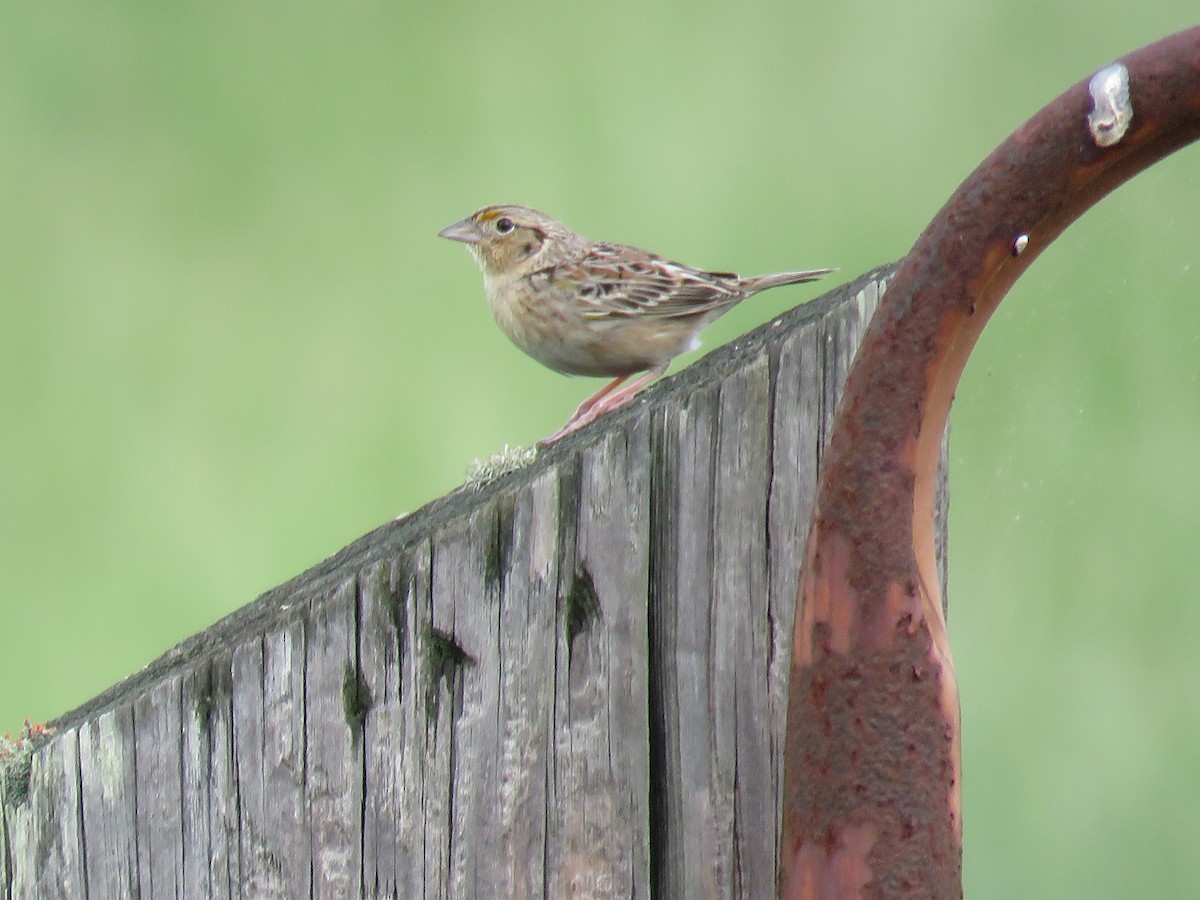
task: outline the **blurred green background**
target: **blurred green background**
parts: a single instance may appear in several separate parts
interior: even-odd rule
[[[456,486],[471,460],[551,432],[596,384],[550,374],[509,346],[490,321],[477,272],[462,249],[436,239],[437,229],[490,201],[543,207],[586,234],[633,243],[697,264],[752,272],[835,264],[846,278],[902,255],[955,186],[995,144],[1051,97],[1119,54],[1192,23],[1195,0],[1139,4],[1045,0],[983,5],[913,0],[904,4],[674,3],[269,4],[6,4],[0,61],[0,730],[58,715],[371,528]],[[965,733],[966,890],[970,898],[1184,896],[1200,885],[1200,606],[1190,566],[1200,519],[1200,155],[1194,147],[1159,165],[1093,210],[1039,260],[996,314],[965,375],[953,414],[950,626],[960,675]],[[710,348],[764,321],[804,295],[776,291],[736,310],[707,332]]]

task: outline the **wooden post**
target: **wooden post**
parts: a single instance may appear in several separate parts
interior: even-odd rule
[[[775,891],[782,754],[797,577],[827,428],[853,352],[887,270],[881,269],[769,323],[647,392],[644,398],[542,453],[533,464],[477,490],[462,489],[378,530],[167,653],[145,670],[56,722],[56,734],[35,752],[27,784],[6,782],[0,812],[0,898],[232,898],[771,897]]]

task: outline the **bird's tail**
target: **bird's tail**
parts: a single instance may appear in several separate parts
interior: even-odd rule
[[[747,277],[743,279],[743,284],[751,293],[755,293],[781,286],[814,281],[839,270],[832,268],[824,268]]]

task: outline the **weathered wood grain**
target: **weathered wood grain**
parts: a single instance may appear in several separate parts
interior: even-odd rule
[[[878,294],[878,271],[723,348],[597,426],[542,453],[534,464],[476,492],[462,490],[375,532],[168,653],[146,670],[57,722],[58,733],[35,754],[28,796],[0,803],[0,898],[223,898],[769,897],[773,895],[788,660],[798,570],[824,437],[852,352]]]

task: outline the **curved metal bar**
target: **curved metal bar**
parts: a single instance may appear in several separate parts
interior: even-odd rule
[[[824,463],[804,560],[794,636],[785,761],[780,898],[961,897],[961,786],[958,699],[941,606],[933,546],[933,504],[940,443],[958,379],[985,323],[1018,276],[1075,219],[1115,187],[1200,135],[1200,33],[1199,26],[1140,49],[1067,90],[1014,132],[967,178],[917,241],[888,287],[850,373]]]

